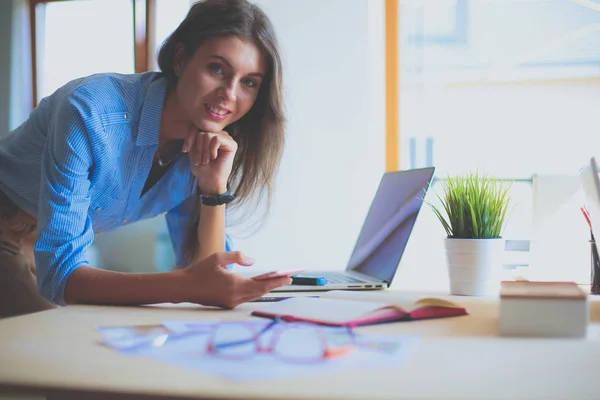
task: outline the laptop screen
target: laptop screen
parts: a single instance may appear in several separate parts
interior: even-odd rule
[[[358,272],[380,280],[391,282],[397,269],[420,210],[427,190],[432,179],[435,167],[391,172],[385,173],[381,181],[362,228],[346,269]]]

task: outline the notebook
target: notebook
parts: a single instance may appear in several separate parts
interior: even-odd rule
[[[258,317],[273,318],[279,317],[286,321],[299,321],[334,326],[356,326],[395,321],[406,321],[467,315],[467,310],[455,303],[442,298],[426,297],[420,298],[408,295],[389,295],[382,293],[347,291],[331,291],[323,294],[319,298],[309,297],[292,297],[254,310],[251,314]]]

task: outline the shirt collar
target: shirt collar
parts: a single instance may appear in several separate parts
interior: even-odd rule
[[[166,79],[162,77],[153,81],[148,88],[144,101],[139,124],[136,145],[140,146],[157,145],[159,139],[160,125],[167,85]]]

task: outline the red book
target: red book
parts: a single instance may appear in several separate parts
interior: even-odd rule
[[[395,321],[406,321],[467,315],[467,310],[455,303],[446,299],[429,297],[423,298],[416,298],[410,295],[388,294],[388,292],[340,291],[331,291],[321,294],[319,298],[298,296],[266,305],[252,312],[252,315],[260,317],[273,318],[279,317],[287,321],[299,321],[334,326],[356,326]]]

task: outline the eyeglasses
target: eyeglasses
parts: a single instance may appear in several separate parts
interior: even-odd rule
[[[337,357],[351,352],[356,346],[355,335],[350,327],[326,327],[306,323],[284,322],[280,319],[275,319],[266,325],[253,322],[222,322],[213,325],[208,333],[208,338],[206,342],[206,353],[219,358],[240,360],[252,358],[260,354],[268,354],[284,362],[297,363],[314,363]],[[187,325],[192,331],[197,333],[207,325]]]
[[[390,353],[394,353],[400,344],[396,340],[389,341],[356,334],[350,327],[331,327],[302,322],[287,322],[277,318],[271,321],[256,321],[188,322],[179,323],[176,327],[171,325],[163,326],[152,326],[147,329],[136,328],[134,333],[129,327],[123,335],[123,328],[111,328],[104,334],[116,336],[109,342],[112,346],[127,352],[145,351],[145,349],[160,348],[170,344],[180,346],[180,349],[194,349],[194,353],[200,356],[210,356],[225,360],[244,360],[259,356],[267,356],[274,357],[283,362],[300,364],[323,362],[349,353],[357,349]]]

